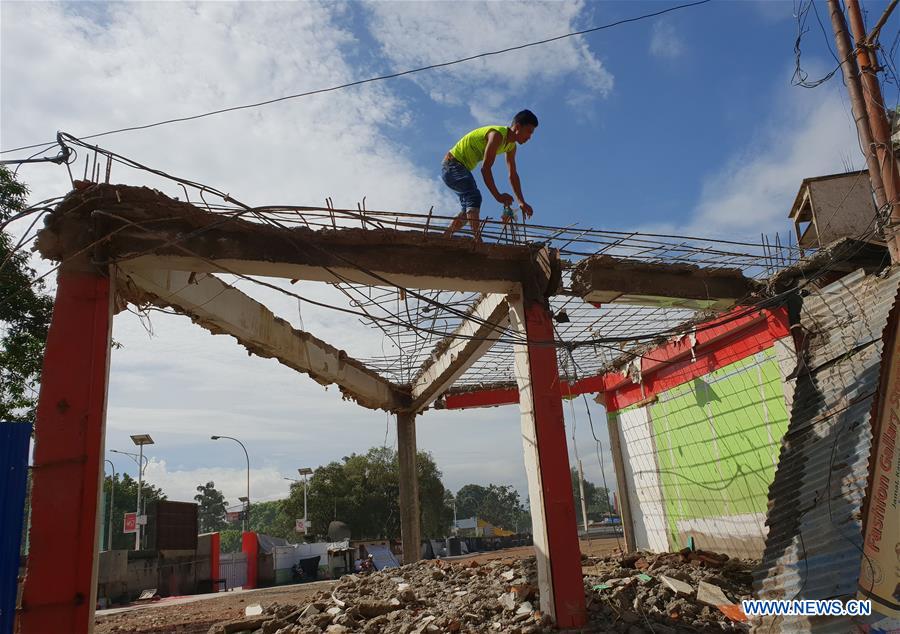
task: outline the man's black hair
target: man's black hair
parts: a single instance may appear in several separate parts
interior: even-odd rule
[[[517,113],[514,117],[512,122],[513,124],[528,125],[538,127],[538,120],[535,114],[529,110],[525,109]]]

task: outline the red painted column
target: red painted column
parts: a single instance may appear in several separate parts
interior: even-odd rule
[[[92,273],[66,272],[59,275],[53,315],[47,341],[35,427],[35,446],[32,476],[30,543],[22,603],[18,616],[18,630],[24,634],[45,634],[49,632],[79,633],[92,631],[96,596],[98,534],[98,510],[101,486],[111,326],[110,280]]]
[[[220,532],[211,533],[210,546],[210,579],[215,580],[220,578]],[[213,592],[217,592],[221,588],[219,584],[213,581],[212,590]]]
[[[244,586],[246,588],[256,588],[258,584],[258,568],[259,546],[256,532],[246,531],[242,535],[242,552],[246,553],[247,563],[247,580]]]
[[[580,627],[586,623],[585,597],[581,567],[581,558],[565,431],[559,374],[555,346],[535,342],[553,342],[554,336],[551,313],[542,302],[524,300],[525,324],[528,341],[528,353],[534,416],[537,435],[537,449],[546,525],[546,536],[557,626],[565,628]]]

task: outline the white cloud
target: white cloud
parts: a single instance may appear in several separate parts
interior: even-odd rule
[[[401,12],[391,3],[375,3],[368,5],[372,15],[370,31],[395,69],[404,69],[437,63],[547,38],[576,30],[575,22],[584,8],[584,2],[487,2],[425,3],[405,3]],[[570,38],[549,44],[539,49],[527,49],[467,62],[412,77],[434,100],[445,103],[466,105],[475,119],[480,121],[507,120],[516,111],[529,105],[524,96],[556,89],[563,78],[573,78],[594,95],[604,96],[610,93],[614,83],[612,75],[581,38]]]
[[[139,3],[97,4],[1,3],[0,8],[0,135],[6,148],[52,138],[58,129],[81,135],[334,85],[376,73],[374,69],[354,68],[348,60],[358,46],[340,5],[308,3]],[[394,419],[341,400],[338,389],[327,389],[272,360],[251,357],[228,336],[212,336],[185,318],[151,312],[152,339],[133,313],[116,315],[113,337],[125,347],[112,351],[106,448],[132,449],[129,433],[150,433],[156,442],[146,477],[175,500],[191,500],[196,486],[213,479],[232,503],[243,491],[245,474],[239,448],[228,451],[208,438],[214,433],[244,439],[251,457],[251,495],[257,500],[286,494],[288,482],[280,479],[300,465],[317,466],[386,442],[395,444]],[[225,190],[247,203],[319,204],[330,194],[338,207],[352,207],[366,195],[369,208],[413,210],[456,208],[433,172],[418,166],[390,134],[414,123],[404,112],[404,101],[390,84],[378,84],[190,122],[97,139],[101,145],[151,166]],[[373,31],[396,65],[422,61],[414,46],[421,43],[428,59],[502,46],[571,30],[582,4],[556,4],[408,5],[402,15],[388,16],[389,5],[372,5]],[[516,53],[434,75],[425,85],[443,102],[467,101],[481,118],[507,117],[521,105],[517,96],[556,86],[573,76],[580,95],[607,95],[614,79],[582,40],[572,39],[550,45],[540,54]],[[516,407],[470,412],[429,412],[419,419],[419,448],[432,452],[451,490],[470,482],[509,483],[527,492]],[[383,338],[352,318],[303,304],[298,313],[298,300],[242,282],[240,288],[270,306],[277,314],[306,329],[355,356],[382,354]],[[19,174],[38,200],[71,189],[65,169],[45,164],[23,167]],[[111,181],[156,186],[170,195],[184,196],[172,182],[114,165]],[[338,291],[321,284],[276,282],[303,295],[336,302]],[[79,177],[88,156],[83,152],[72,171]],[[428,21],[435,14],[446,23],[439,28]],[[404,41],[406,28],[417,37]],[[428,40],[442,33],[450,39]]]
[[[238,498],[246,495],[247,487],[247,468],[207,468],[170,470],[166,461],[153,459],[148,462],[144,477],[146,482],[161,489],[171,501],[193,501],[197,486],[213,481],[218,490],[222,491],[229,506],[236,506],[240,504]],[[251,488],[250,493],[252,503],[287,497],[291,483],[276,468],[250,469]],[[239,453],[240,447],[234,447]]]
[[[679,57],[684,53],[684,44],[674,27],[670,22],[664,20],[660,20],[653,23],[649,48],[650,53],[655,56],[663,58],[672,59]]]
[[[788,225],[787,216],[803,178],[847,171],[848,165],[858,169],[864,165],[852,120],[838,94],[823,89],[813,94],[808,91],[794,93],[781,99],[777,112],[759,131],[753,142],[742,151],[734,154],[724,167],[713,173],[705,180],[699,201],[685,230],[688,234],[741,236],[758,238],[760,232],[787,231]]]

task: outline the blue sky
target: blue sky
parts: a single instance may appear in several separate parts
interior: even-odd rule
[[[786,216],[801,179],[863,165],[839,75],[814,91],[790,86],[797,28],[793,2],[727,2],[723,0],[585,36],[426,73],[198,121],[102,138],[101,145],[153,167],[210,184],[250,203],[320,204],[329,195],[339,207],[352,207],[365,196],[370,208],[454,213],[457,203],[439,180],[440,158],[459,136],[479,125],[505,122],[523,106],[535,111],[542,125],[517,157],[524,190],[540,224],[746,237],[787,230]],[[0,133],[3,149],[50,139],[58,129],[81,135],[315,89],[549,37],[672,6],[663,2],[459,3],[254,3],[0,4]],[[207,440],[214,433],[240,436],[251,452],[254,499],[284,496],[298,466],[316,466],[394,439],[393,419],[341,401],[337,389],[325,390],[306,377],[246,353],[227,337],[213,337],[184,318],[152,315],[152,338],[136,315],[118,314],[113,334],[125,347],[112,353],[107,447],[129,449],[129,433],[148,432],[155,438],[148,478],[176,499],[189,499],[194,486],[213,478],[232,502],[243,492],[243,456],[239,448]],[[517,409],[509,407],[466,412],[429,412],[419,420],[419,447],[433,453],[451,490],[470,482],[509,483],[526,492]],[[303,323],[312,333],[358,357],[376,354],[383,345],[380,335],[338,315],[302,306]],[[814,15],[810,15],[801,61],[813,79],[836,65]],[[68,191],[64,169],[38,164],[19,171],[36,200]],[[579,401],[576,436],[589,479],[601,480],[592,438]],[[246,287],[280,314],[299,327],[297,301]],[[112,181],[155,186],[174,196],[181,190],[147,175],[115,168]],[[300,283],[316,298],[338,299],[329,287]],[[597,433],[606,441],[604,412],[592,404]],[[888,48],[898,30],[894,17],[881,36]],[[871,26],[886,4],[866,2]],[[482,215],[499,216],[499,207],[488,202]],[[502,162],[495,177],[506,183]]]

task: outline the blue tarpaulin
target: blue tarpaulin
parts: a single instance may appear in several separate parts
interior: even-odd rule
[[[28,456],[32,427],[30,423],[0,422],[0,511],[0,634],[9,634],[13,631],[17,590],[17,584],[28,472]]]
[[[366,545],[366,549],[369,554],[372,555],[375,566],[378,571],[386,568],[400,567],[400,564],[388,546],[382,545]]]

